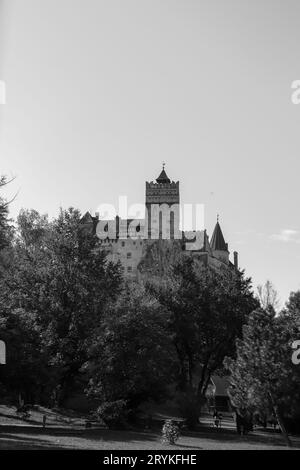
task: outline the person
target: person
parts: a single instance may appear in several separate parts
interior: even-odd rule
[[[244,423],[244,410],[242,409],[238,410],[236,410],[236,429],[238,434],[242,436],[243,436],[245,432]]]
[[[218,413],[219,419],[219,425],[221,429],[221,424],[223,416],[222,417],[222,413]]]
[[[241,407],[243,408],[236,409],[236,424],[238,435],[239,433],[242,437],[243,436],[247,434],[251,431],[253,431],[253,426],[252,415],[245,407]]]
[[[46,418],[47,420],[45,413],[43,416],[43,428],[47,427],[46,426]]]

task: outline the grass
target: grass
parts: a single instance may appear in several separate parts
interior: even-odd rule
[[[71,449],[94,450],[135,450],[139,449],[154,450],[236,450],[246,449],[251,450],[266,449],[270,450],[285,449],[283,441],[279,434],[266,435],[256,434],[240,437],[235,433],[222,430],[217,432],[207,432],[203,431],[182,435],[175,446],[162,444],[159,432],[123,431],[118,431],[94,429],[50,428],[43,429],[30,426],[2,426],[0,430],[0,449]],[[300,450],[300,441],[294,440],[294,446]]]
[[[187,450],[269,450],[286,449],[280,433],[256,431],[244,437],[238,436],[233,428],[215,429],[210,426],[204,425],[196,432],[185,432],[174,446],[162,444],[159,430],[154,432],[136,431],[116,431],[105,429],[84,429],[85,418],[71,413],[60,413],[40,408],[31,414],[30,419],[26,421],[22,420],[16,416],[15,409],[0,406],[0,450],[41,449],[50,450],[65,449],[100,450],[136,450],[140,449],[151,450],[170,450],[174,451]],[[44,430],[41,425],[43,413],[47,415],[47,426]],[[293,438],[294,448],[300,449],[300,439]]]

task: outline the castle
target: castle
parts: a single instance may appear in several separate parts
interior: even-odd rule
[[[163,164],[163,169],[155,182],[146,182],[145,219],[123,219],[118,216],[110,220],[101,220],[98,213],[93,217],[88,211],[83,217],[81,223],[98,236],[100,249],[105,251],[108,260],[114,262],[120,261],[124,269],[125,277],[136,277],[138,273],[138,267],[149,245],[159,239],[179,240],[183,252],[188,256],[194,256],[200,259],[205,266],[211,266],[218,269],[222,266],[238,268],[238,255],[235,251],[233,263],[229,259],[228,243],[226,243],[218,219],[210,240],[205,230],[185,231],[180,230],[180,199],[179,182],[171,181],[167,175]]]

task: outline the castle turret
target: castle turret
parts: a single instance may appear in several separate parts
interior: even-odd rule
[[[225,241],[219,222],[219,218],[218,218],[210,243],[211,248],[213,256],[218,259],[226,263],[227,265],[229,262],[229,256],[228,245]]]
[[[165,171],[164,166],[163,167],[163,168],[159,176],[156,180],[157,183],[162,184],[170,184],[171,182],[171,181],[168,177]]]
[[[167,175],[165,169],[165,164],[163,164],[163,168],[156,182],[146,182],[146,220],[148,235],[148,239],[177,239],[181,237],[181,234],[179,230],[179,204],[180,200],[179,189],[179,182],[171,181]]]

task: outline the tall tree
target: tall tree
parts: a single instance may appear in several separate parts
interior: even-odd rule
[[[121,287],[122,279],[120,266],[108,263],[104,254],[97,249],[96,240],[91,234],[83,230],[80,222],[81,218],[79,211],[72,209],[61,211],[58,218],[50,223],[45,216],[41,216],[35,211],[22,212],[18,221],[18,237],[15,244],[14,259],[11,268],[6,274],[6,293],[7,305],[11,313],[19,309],[35,323],[40,335],[40,354],[47,357],[48,364],[61,388],[60,400],[63,400],[71,389],[76,378],[80,373],[80,369],[87,359],[87,352],[95,329],[107,305],[115,300]]]
[[[261,307],[266,310],[268,309],[272,309],[276,312],[279,308],[280,303],[277,290],[276,290],[274,286],[270,280],[267,280],[264,285],[260,285],[257,287],[258,297]]]
[[[12,239],[12,227],[10,223],[9,216],[9,202],[0,194],[0,251],[8,247]],[[2,190],[10,181],[4,176],[0,176],[0,190]]]
[[[230,378],[231,384],[230,393],[233,404],[238,408],[258,409],[264,413],[273,412],[276,416],[287,444],[290,445],[283,418],[289,416],[293,409],[297,409],[300,397],[300,372],[292,362],[292,350],[291,345],[297,331],[296,319],[285,315],[275,316],[275,312],[269,309],[265,310],[258,309],[251,314],[248,322],[243,329],[243,339],[237,340],[237,359],[226,359],[225,363],[231,374]]]
[[[95,335],[89,364],[89,368],[91,377],[89,389],[89,393],[106,403],[115,403],[124,400],[128,409],[136,409],[140,403],[149,399],[159,399],[165,395],[167,388],[174,377],[174,367],[176,366],[175,353],[168,331],[169,314],[160,304],[147,293],[141,285],[135,283],[126,288],[115,306],[106,313]]]
[[[138,269],[144,279],[151,278],[153,283],[156,278],[158,282],[164,277],[168,276],[173,265],[178,262],[182,255],[182,242],[178,240],[168,240],[160,239],[162,240],[149,241],[146,245],[145,251],[142,259],[139,264]]]
[[[223,361],[226,355],[233,355],[235,351],[235,339],[241,335],[243,325],[246,321],[248,315],[257,305],[251,290],[250,279],[244,278],[243,273],[228,269],[218,271],[205,267],[198,261],[190,257],[183,257],[173,266],[171,274],[158,285],[149,281],[148,287],[156,297],[171,313],[170,329],[181,367],[179,377],[180,388],[194,387],[200,401],[204,401],[207,388],[212,374],[222,369]]]
[[[296,321],[298,318],[299,326],[299,333],[300,331],[300,290],[295,292],[291,292],[291,293],[284,309],[283,308],[283,313],[291,316],[295,317]]]

